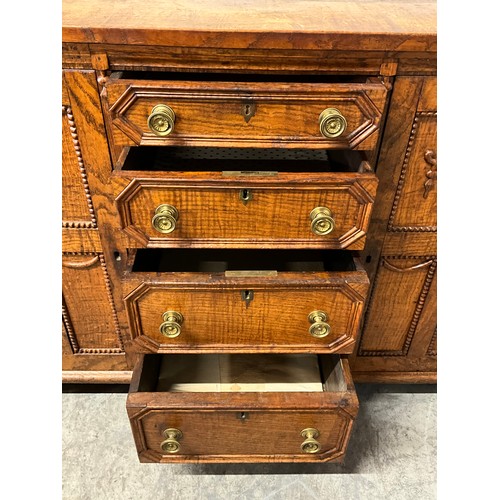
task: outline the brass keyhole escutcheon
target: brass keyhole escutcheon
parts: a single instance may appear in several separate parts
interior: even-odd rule
[[[312,324],[309,328],[309,332],[312,336],[317,338],[321,338],[325,337],[331,333],[331,326],[327,323],[328,319],[328,315],[323,311],[315,310],[308,315],[308,321]]]
[[[154,106],[148,118],[147,123],[149,129],[157,136],[164,137],[168,135],[173,132],[174,128],[175,118],[175,114],[173,110],[168,105],[161,104]]]
[[[331,210],[326,207],[316,207],[310,212],[309,217],[311,221],[311,231],[315,234],[321,236],[327,235],[331,233],[335,228],[335,221],[332,214]]]
[[[178,441],[182,438],[183,434],[180,430],[173,428],[169,428],[163,431],[163,435],[166,439],[160,444],[162,451],[166,452],[171,454],[176,453],[180,450],[180,445]]]
[[[173,338],[178,337],[181,333],[181,324],[183,323],[184,319],[181,313],[174,311],[168,311],[162,314],[163,322],[159,328],[161,334],[168,338]]]
[[[168,204],[161,204],[155,209],[155,213],[152,219],[152,225],[155,230],[163,234],[169,234],[175,230],[177,221],[179,217],[179,213],[177,209],[173,206]]]
[[[301,436],[306,439],[301,445],[301,450],[306,453],[310,454],[319,452],[321,449],[321,445],[316,439],[320,434],[318,430],[314,428],[307,428],[301,431]]]
[[[250,189],[241,189],[239,192],[239,197],[240,199],[243,203],[245,205],[250,201],[252,200],[253,196],[253,195]]]
[[[337,108],[327,108],[320,114],[319,119],[319,125],[320,131],[323,136],[327,138],[335,138],[340,136],[346,130],[347,126],[347,121],[346,119]]]

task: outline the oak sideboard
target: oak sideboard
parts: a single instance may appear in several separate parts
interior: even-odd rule
[[[234,1],[63,0],[62,62],[63,301],[62,342],[63,383],[130,383],[127,408],[141,461],[319,461],[342,460],[358,408],[354,382],[436,383],[437,336],[436,289],[437,251],[437,206],[436,6],[434,2],[388,1]],[[212,438],[224,429],[224,445]],[[202,427],[204,436],[191,437]]]

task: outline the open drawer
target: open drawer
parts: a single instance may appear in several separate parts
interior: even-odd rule
[[[358,403],[347,360],[335,355],[225,355],[141,355],[135,369],[127,401],[127,408],[140,462],[317,462],[342,460],[358,410]]]
[[[220,148],[134,147],[126,149],[114,174],[117,190],[116,202],[122,229],[130,236],[131,243],[139,247],[158,248],[174,247],[277,248],[320,248],[361,250],[364,246],[378,182],[363,152],[347,151]]]
[[[369,283],[368,277],[357,257],[346,251],[297,250],[230,250],[174,249],[152,250],[134,250],[130,254],[129,268],[123,279],[124,300],[132,338],[137,349],[143,352],[171,353],[176,352],[292,352],[351,353],[355,343]]]
[[[247,75],[243,77],[231,74],[171,74],[159,72],[114,72],[105,84],[105,108],[113,143],[117,151],[126,146],[137,145],[287,147],[371,149],[375,147],[388,93],[386,86],[377,77],[295,76]]]

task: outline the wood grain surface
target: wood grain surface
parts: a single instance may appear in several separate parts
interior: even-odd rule
[[[160,247],[215,247],[298,247],[338,249],[347,248],[354,250],[363,248],[377,186],[377,178],[373,173],[303,174],[280,174],[270,178],[264,176],[256,180],[255,176],[238,178],[224,177],[220,172],[195,176],[160,174],[146,178],[139,173],[129,179],[129,184],[116,198],[122,226],[129,235],[137,241],[137,246]],[[162,204],[168,204],[177,208],[179,216],[174,232],[166,234],[159,233],[152,225],[155,209]],[[335,229],[328,235],[317,235],[312,232],[310,214],[315,207],[326,207],[331,210],[335,223]],[[252,199],[244,204],[240,197],[242,190],[250,190]]]
[[[274,49],[285,48],[308,49],[335,48],[339,50],[381,50],[436,51],[436,5],[434,0],[413,2],[399,0],[375,1],[371,0],[353,1],[331,1],[311,0],[306,2],[299,0],[248,0],[236,3],[231,0],[200,0],[194,4],[186,0],[175,0],[168,3],[148,0],[98,1],[65,0],[63,4],[63,42],[131,44],[136,45],[156,45],[239,48],[249,47]]]
[[[132,145],[233,146],[284,147],[349,148],[370,149],[376,144],[381,117],[384,110],[387,91],[382,82],[314,84],[302,83],[245,82],[213,82],[144,80],[132,79],[117,80],[109,79],[106,88],[115,148]],[[158,137],[148,129],[147,122],[153,108],[159,104],[166,104],[174,110],[176,118],[173,132],[166,137]],[[347,121],[346,131],[337,138],[326,138],[321,135],[318,122],[320,114],[329,107],[337,108]],[[255,113],[249,120],[243,111],[246,105],[255,106]],[[114,133],[117,128],[122,133]]]
[[[401,382],[432,382],[436,380],[437,358],[437,213],[437,163],[436,78],[402,77],[396,80],[379,162],[379,188],[364,254],[372,257],[368,270],[372,285],[363,325],[357,348],[351,359],[355,375],[365,382],[372,373],[374,381]],[[422,377],[416,376],[421,371]]]
[[[290,462],[337,460],[344,454],[358,408],[358,404],[347,362],[336,359],[329,371],[325,365],[326,378],[332,368],[342,380],[336,391],[284,393],[275,392],[239,393],[182,393],[154,392],[158,372],[141,359],[136,367],[130,393],[127,399],[127,408],[140,460],[144,462],[204,462],[228,460],[235,462]],[[164,439],[161,432],[170,427],[180,429],[184,435],[179,441],[181,448],[179,454],[164,455],[159,446]],[[316,427],[320,433],[318,440],[323,447],[318,454],[307,454],[301,451],[300,446],[303,441],[300,432],[307,427]],[[143,371],[150,377],[140,377]],[[240,418],[243,412],[246,418]]]
[[[132,337],[144,352],[256,352],[260,351],[301,352],[351,352],[358,330],[368,283],[364,271],[352,271],[343,273],[278,273],[277,277],[255,278],[225,278],[213,273],[166,273],[155,278],[144,273],[136,273],[124,286],[130,290],[125,299]],[[164,337],[159,331],[163,313],[170,310],[180,312],[184,318],[181,335],[174,338]],[[309,332],[308,314],[316,310],[325,311],[329,317],[330,334],[322,338],[313,337]],[[252,290],[253,299],[248,302],[242,299],[242,292]]]

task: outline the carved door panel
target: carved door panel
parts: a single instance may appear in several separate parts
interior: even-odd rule
[[[85,381],[85,376],[75,377],[77,373],[92,372],[90,380],[104,382],[112,379],[106,376],[106,371],[128,370],[125,354],[110,286],[110,279],[100,239],[89,186],[86,166],[80,145],[80,130],[71,101],[70,93],[63,77],[62,98],[62,234],[63,264],[62,279],[63,300],[62,369],[72,373],[70,380]],[[68,375],[63,374],[63,381]]]
[[[110,287],[110,282],[103,254],[98,252],[92,252],[70,253],[63,253],[62,289],[63,293],[63,322],[66,338],[63,342],[63,369],[70,370],[127,370],[127,365],[125,361],[123,342],[118,324]]]
[[[372,285],[361,334],[356,351],[351,357],[355,379],[359,381],[430,382],[436,379],[437,331],[436,327],[437,307],[436,291],[437,213],[437,137],[436,77],[399,77],[395,82],[389,115],[377,169],[380,183],[364,255]]]
[[[356,369],[365,372],[373,371],[396,372],[427,372],[436,370],[436,328],[437,324],[436,303],[436,278],[437,262],[435,258],[383,257],[380,261],[378,270],[372,288],[371,300],[365,315],[363,334],[357,350]],[[393,377],[397,377],[396,373],[392,373]],[[417,373],[412,376],[417,379]]]
[[[79,135],[66,87],[63,78],[62,109],[62,211],[63,227],[72,228],[97,228],[89,189],[87,175],[81,152]]]

